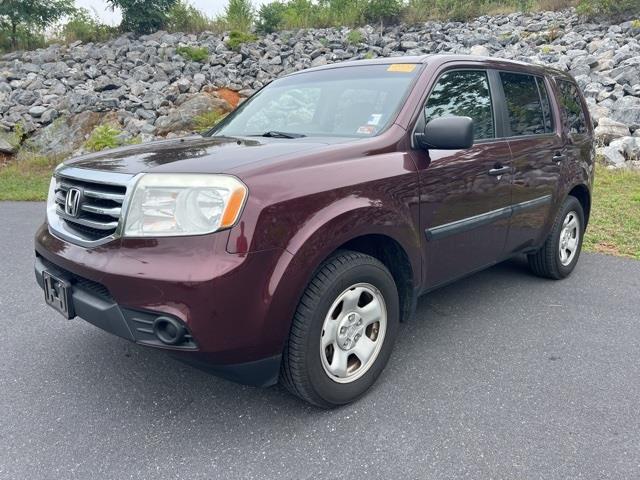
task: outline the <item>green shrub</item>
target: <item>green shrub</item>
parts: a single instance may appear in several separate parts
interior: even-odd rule
[[[225,9],[224,19],[229,29],[245,33],[249,32],[253,24],[254,16],[253,8],[250,0],[230,0]]]
[[[98,126],[94,129],[85,143],[84,146],[87,150],[94,152],[126,145],[136,144],[141,142],[140,137],[135,137],[127,139],[123,139],[120,135],[124,132],[119,127],[109,124],[103,124]]]
[[[630,17],[635,15],[640,14],[640,1],[636,0],[580,0],[577,7],[577,12],[589,19],[595,19],[604,17],[616,20],[626,20]]]
[[[230,49],[234,50],[238,50],[241,44],[253,42],[257,40],[257,38],[255,35],[238,31],[232,31],[229,35],[229,40],[227,41],[227,45]]]
[[[352,30],[348,33],[347,38],[347,42],[351,45],[356,45],[360,43],[364,40],[364,38],[362,34],[359,30]]]
[[[222,112],[215,110],[198,115],[194,119],[194,125],[196,130],[201,131],[207,131],[213,127],[223,119],[227,115]]]
[[[94,42],[104,42],[116,36],[118,32],[116,28],[103,24],[85,8],[78,8],[75,12],[60,29],[58,35],[65,43],[71,43],[79,40],[85,43]]]
[[[166,20],[165,29],[170,32],[199,33],[205,31],[221,31],[220,25],[205,14],[189,3],[185,0],[180,0],[171,7],[166,16]]]
[[[189,60],[202,63],[206,61],[209,56],[209,50],[205,47],[181,46],[176,49],[176,53]]]
[[[41,32],[22,26],[17,27],[14,35],[9,27],[2,23],[0,18],[0,51],[25,50],[32,50],[46,47],[47,42],[44,36]]]
[[[316,26],[320,26],[320,21],[318,13],[320,7],[314,4],[309,0],[290,0],[286,5],[287,7],[283,14],[284,20],[283,19],[284,27],[287,29],[310,28]]]
[[[274,1],[274,2],[261,5],[260,9],[258,12],[256,24],[256,31],[263,34],[266,34],[275,32],[282,28],[285,13],[287,6],[283,3],[279,1]]]
[[[364,13],[366,20],[372,23],[390,23],[398,20],[402,11],[403,6],[401,0],[369,0],[365,8]]]

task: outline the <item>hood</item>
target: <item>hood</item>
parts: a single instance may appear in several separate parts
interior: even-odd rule
[[[129,174],[145,172],[202,173],[229,173],[250,163],[267,161],[275,158],[321,148],[331,144],[346,142],[353,138],[314,138],[308,137],[295,139],[257,138],[241,137],[237,138],[192,136],[123,147],[82,156],[64,161],[65,165],[81,168]]]

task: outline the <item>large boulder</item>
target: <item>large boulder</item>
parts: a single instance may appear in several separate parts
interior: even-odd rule
[[[631,126],[635,128],[640,128],[640,97],[628,95],[618,99],[612,106],[612,112],[611,117],[617,121]]]
[[[29,145],[36,150],[44,155],[53,156],[63,156],[68,155],[80,148],[90,133],[102,120],[104,115],[96,112],[87,111],[79,114],[68,117],[60,118],[36,133],[29,141]]]
[[[620,149],[615,146],[607,146],[605,147],[600,147],[597,149],[597,153],[606,165],[617,168],[623,167],[626,161],[626,159]]]
[[[232,108],[226,100],[217,97],[213,94],[207,93],[199,93],[190,98],[168,114],[157,119],[155,125],[158,134],[163,135],[170,132],[183,131],[189,131],[194,129],[195,117],[211,111],[219,111],[223,113],[231,112]]]
[[[17,146],[13,140],[0,133],[0,153],[7,154],[11,155],[17,153]]]
[[[614,139],[630,135],[629,128],[624,124],[606,117],[604,117],[599,119],[598,124],[594,132],[596,140],[600,145],[607,145]]]

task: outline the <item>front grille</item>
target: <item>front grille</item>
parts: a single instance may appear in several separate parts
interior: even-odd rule
[[[102,183],[93,179],[82,179],[77,176],[66,176],[63,172],[56,175],[55,201],[56,205],[56,214],[64,225],[66,230],[84,241],[96,241],[113,235],[116,231],[121,216],[127,188],[125,184]],[[67,205],[68,195],[73,195],[79,197],[73,206]]]

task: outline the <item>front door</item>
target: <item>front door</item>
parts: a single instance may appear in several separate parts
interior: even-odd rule
[[[511,210],[511,157],[508,141],[496,139],[496,122],[487,71],[474,69],[458,69],[443,73],[438,79],[427,100],[423,113],[425,122],[437,117],[455,115],[472,117],[474,124],[475,145],[469,149],[415,151],[420,171],[420,210],[421,226],[424,231],[423,242],[425,265],[425,286],[430,288],[446,283],[466,274],[497,262],[502,256],[508,229]]]

